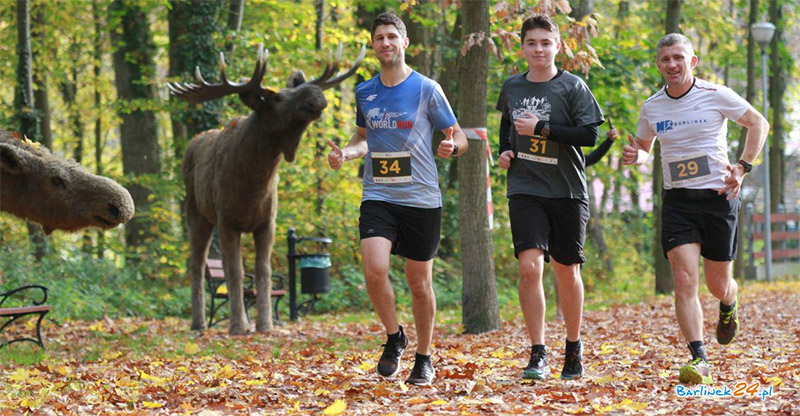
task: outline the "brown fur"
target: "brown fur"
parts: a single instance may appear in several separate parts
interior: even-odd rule
[[[74,231],[87,227],[112,228],[131,219],[134,214],[134,204],[127,190],[110,179],[89,173],[76,162],[55,157],[44,147],[37,144],[20,140],[7,131],[0,130],[0,210],[42,225],[45,233],[50,234],[53,230]]]
[[[204,269],[213,228],[219,228],[223,264],[231,309],[229,334],[241,334],[251,331],[243,300],[241,246],[241,233],[253,233],[256,252],[255,274],[257,318],[256,331],[268,333],[272,328],[270,261],[274,240],[277,205],[278,169],[281,159],[293,162],[302,135],[310,123],[320,117],[327,103],[322,90],[336,85],[354,74],[364,57],[365,47],[361,48],[360,56],[349,70],[335,77],[330,78],[338,69],[342,46],[333,65],[329,62],[322,76],[307,83],[301,71],[291,73],[286,89],[277,92],[259,86],[266,70],[266,55],[260,45],[253,77],[247,83],[231,84],[226,80],[222,66],[222,83],[213,85],[204,81],[197,70],[198,84],[168,84],[173,96],[192,102],[202,102],[234,93],[253,111],[249,116],[233,119],[223,130],[212,130],[201,133],[190,142],[184,158],[183,171],[186,193],[186,211],[191,250],[188,268],[192,287],[192,329],[201,330],[205,328]]]

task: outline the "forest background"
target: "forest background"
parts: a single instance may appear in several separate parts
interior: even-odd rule
[[[485,120],[492,155],[496,155],[499,114],[494,107],[503,79],[526,68],[518,49],[522,17],[535,10],[553,13],[565,39],[557,63],[584,78],[623,138],[634,131],[641,103],[663,84],[655,65],[655,45],[672,20],[693,42],[700,61],[695,75],[733,88],[761,111],[760,49],[749,37],[749,23],[767,20],[779,27],[769,52],[772,205],[797,210],[800,131],[798,64],[800,37],[797,0],[734,0],[654,1],[597,0],[489,1],[489,30],[481,36],[462,28],[466,1],[220,0],[216,1],[98,0],[5,1],[0,6],[0,127],[26,132],[32,140],[42,142],[58,155],[74,159],[93,172],[109,176],[130,189],[136,203],[136,219],[117,230],[43,236],[36,226],[0,213],[0,288],[43,282],[52,288],[53,318],[97,319],[106,316],[189,316],[188,243],[180,204],[184,194],[180,169],[185,144],[198,131],[223,126],[231,117],[250,113],[234,96],[198,107],[168,98],[167,81],[193,81],[194,66],[199,66],[206,80],[218,81],[218,52],[225,52],[228,78],[248,77],[252,71],[259,42],[271,52],[264,86],[281,88],[294,68],[313,76],[321,73],[330,49],[343,42],[346,66],[354,60],[360,45],[368,41],[371,18],[385,10],[395,10],[407,23],[411,45],[407,52],[409,65],[441,83],[459,118],[466,111],[462,92],[475,86],[458,82],[466,66],[463,53],[478,44],[489,48],[488,72],[473,83],[486,87]],[[316,305],[319,312],[369,309],[361,273],[357,223],[361,192],[360,163],[349,163],[338,173],[326,167],[327,140],[345,143],[354,129],[353,89],[356,82],[373,76],[380,68],[370,52],[357,77],[325,93],[330,105],[304,136],[295,163],[282,163],[273,271],[287,274],[286,236],[290,226],[300,235],[332,237],[332,292]],[[583,274],[589,305],[640,301],[644,296],[671,291],[655,233],[660,171],[652,157],[639,171],[620,167],[621,144],[616,142],[604,160],[588,169],[592,211]],[[440,307],[461,306],[462,296],[464,222],[470,218],[458,210],[465,186],[459,180],[466,158],[437,161],[444,200],[441,247],[434,265],[434,285]],[[500,305],[516,303],[516,268],[509,226],[504,172],[495,165],[489,168],[493,206],[491,241],[487,257]],[[29,7],[34,101],[21,106],[17,25],[22,3]],[[759,157],[754,173],[746,178],[744,198],[761,212],[763,204]],[[742,128],[729,123],[730,160],[736,160],[741,148]],[[400,304],[408,304],[400,263],[395,260],[390,277],[396,285]],[[245,270],[254,264],[253,240],[245,237]],[[473,141],[469,152],[482,152],[482,146]],[[740,260],[735,271],[740,278],[745,268]],[[603,139],[608,124],[599,128]]]

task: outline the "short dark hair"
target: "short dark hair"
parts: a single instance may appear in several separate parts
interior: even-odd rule
[[[521,41],[524,41],[526,33],[531,30],[538,29],[544,29],[555,34],[557,38],[560,37],[559,28],[552,19],[548,15],[540,14],[536,14],[527,18],[523,23],[520,35]]]
[[[657,55],[662,47],[667,47],[676,45],[680,44],[686,46],[691,54],[694,55],[694,51],[693,46],[691,42],[685,35],[678,33],[671,33],[662,37],[659,41],[657,45]]]
[[[403,21],[397,16],[391,13],[386,12],[379,15],[373,20],[371,27],[371,37],[374,37],[374,34],[377,27],[383,25],[391,25],[396,27],[400,34],[403,38],[407,37],[407,32],[406,27]]]

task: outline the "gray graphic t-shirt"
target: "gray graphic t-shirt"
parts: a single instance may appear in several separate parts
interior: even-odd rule
[[[520,135],[512,125],[510,143],[515,155],[507,174],[507,196],[523,194],[549,198],[561,198],[584,199],[588,198],[586,179],[584,169],[585,157],[580,147],[547,140],[543,137]],[[531,82],[526,79],[527,72],[509,77],[504,83],[497,104],[496,109],[502,112],[502,117],[512,123],[527,112],[533,113],[541,120],[547,121],[552,125],[577,127],[603,124],[603,114],[588,86],[578,77],[564,70],[554,78],[546,82]]]

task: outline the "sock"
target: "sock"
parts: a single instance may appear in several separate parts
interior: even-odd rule
[[[692,354],[693,360],[697,358],[701,358],[706,361],[708,361],[704,347],[703,341],[694,341],[689,343],[689,348]]]
[[[431,356],[429,355],[424,355],[417,353],[415,353],[415,361],[430,361]]]
[[[725,305],[721,300],[720,303],[720,310],[723,312],[730,312],[732,308],[736,305],[736,301],[734,299],[734,302],[730,305]]]
[[[566,340],[566,351],[568,352],[573,351],[577,351],[580,349],[581,345],[581,340],[579,339],[576,341],[572,341]]]
[[[546,346],[537,344],[538,345],[532,345],[531,348],[531,352],[535,352],[539,351],[542,352],[546,352]]]
[[[401,339],[401,334],[403,334],[402,326],[399,326],[399,330],[397,333],[391,334],[387,334],[388,339],[391,341],[397,341]]]

